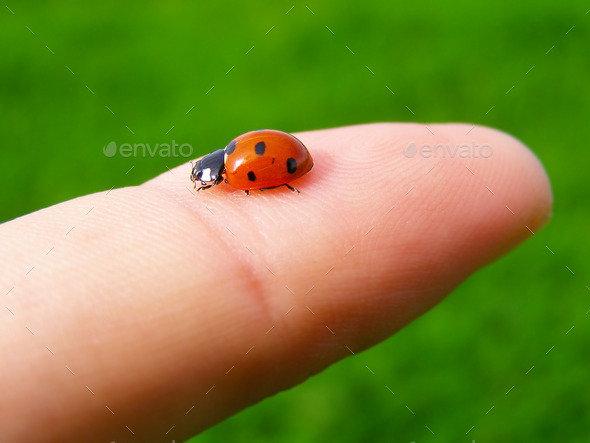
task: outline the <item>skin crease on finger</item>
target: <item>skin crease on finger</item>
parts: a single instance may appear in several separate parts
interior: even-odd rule
[[[295,134],[311,151],[316,165],[310,173],[293,183],[301,195],[282,189],[245,194],[224,184],[196,194],[188,178],[190,167],[187,163],[140,186],[85,196],[0,225],[0,256],[4,265],[0,275],[0,288],[14,288],[3,298],[7,307],[0,323],[0,357],[5,363],[0,377],[3,393],[0,403],[0,441],[37,441],[40,435],[55,441],[156,441],[186,438],[268,396],[294,385],[342,358],[381,341],[436,304],[471,273],[509,250],[547,222],[552,204],[550,188],[544,170],[534,155],[517,140],[496,130],[468,125],[374,124]],[[413,141],[416,146],[489,144],[492,155],[486,158],[430,157],[420,150],[413,156],[403,150]]]

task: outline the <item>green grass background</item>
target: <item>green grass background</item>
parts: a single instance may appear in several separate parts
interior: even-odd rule
[[[296,388],[273,397],[202,434],[195,441],[238,441],[250,438],[278,441],[587,441],[590,422],[588,371],[590,364],[590,299],[588,267],[590,96],[590,5],[586,2],[498,1],[494,2],[442,1],[342,3],[337,1],[281,4],[268,1],[223,3],[107,1],[89,5],[61,1],[12,2],[0,7],[0,222],[70,198],[110,188],[138,184],[185,161],[181,158],[106,158],[101,149],[108,143],[192,143],[196,156],[224,146],[231,137],[262,126],[296,131],[376,121],[464,121],[496,127],[516,136],[532,148],[548,170],[555,196],[554,220],[527,243],[469,279],[441,305],[374,349],[347,359]]]

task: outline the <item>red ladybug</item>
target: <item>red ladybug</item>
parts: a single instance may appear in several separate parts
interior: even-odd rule
[[[197,161],[192,170],[190,178],[196,187],[199,181],[201,185],[197,191],[215,186],[225,179],[225,182],[238,189],[244,190],[248,194],[249,190],[267,190],[285,185],[294,192],[300,192],[288,184],[288,183],[304,175],[313,168],[313,160],[307,148],[295,137],[282,131],[272,130],[259,130],[246,133],[234,139],[223,149],[216,150]]]

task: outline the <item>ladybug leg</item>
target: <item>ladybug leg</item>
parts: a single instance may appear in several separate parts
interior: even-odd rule
[[[285,184],[285,186],[291,190],[293,192],[295,192],[299,194],[300,192],[300,191],[293,187],[288,184]]]
[[[197,192],[201,190],[209,189],[210,188],[217,185],[223,181],[223,179],[220,175],[213,183],[201,181],[201,186],[197,190]],[[196,187],[196,179],[195,181],[195,189]]]
[[[249,191],[248,190],[244,190],[245,194],[248,195],[249,195]]]
[[[211,184],[207,185],[207,184],[202,182],[202,186],[201,186],[195,190],[197,190],[197,192],[201,190],[205,190],[210,188],[214,186],[216,184]],[[196,181],[195,183],[195,189],[196,187]]]
[[[292,192],[300,193],[300,191],[293,187],[287,184],[285,184],[284,186],[288,187]],[[259,189],[260,191],[264,191],[278,188],[282,186],[284,185],[278,185],[280,186],[277,186]]]

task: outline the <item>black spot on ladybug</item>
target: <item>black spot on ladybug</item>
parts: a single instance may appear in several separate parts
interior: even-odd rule
[[[248,179],[253,182],[254,181],[256,180],[256,177],[253,171],[249,171],[247,175],[248,175]]]
[[[258,142],[255,146],[255,153],[258,155],[263,155],[265,151],[265,144],[262,140],[261,142]]]
[[[274,158],[272,158],[272,163],[270,164],[274,164],[276,159]]]
[[[287,170],[289,174],[293,174],[297,169],[297,163],[295,159],[293,158],[289,158],[287,161]]]
[[[236,144],[236,140],[232,141],[227,145],[225,149],[225,153],[229,156],[230,155],[234,152]]]

